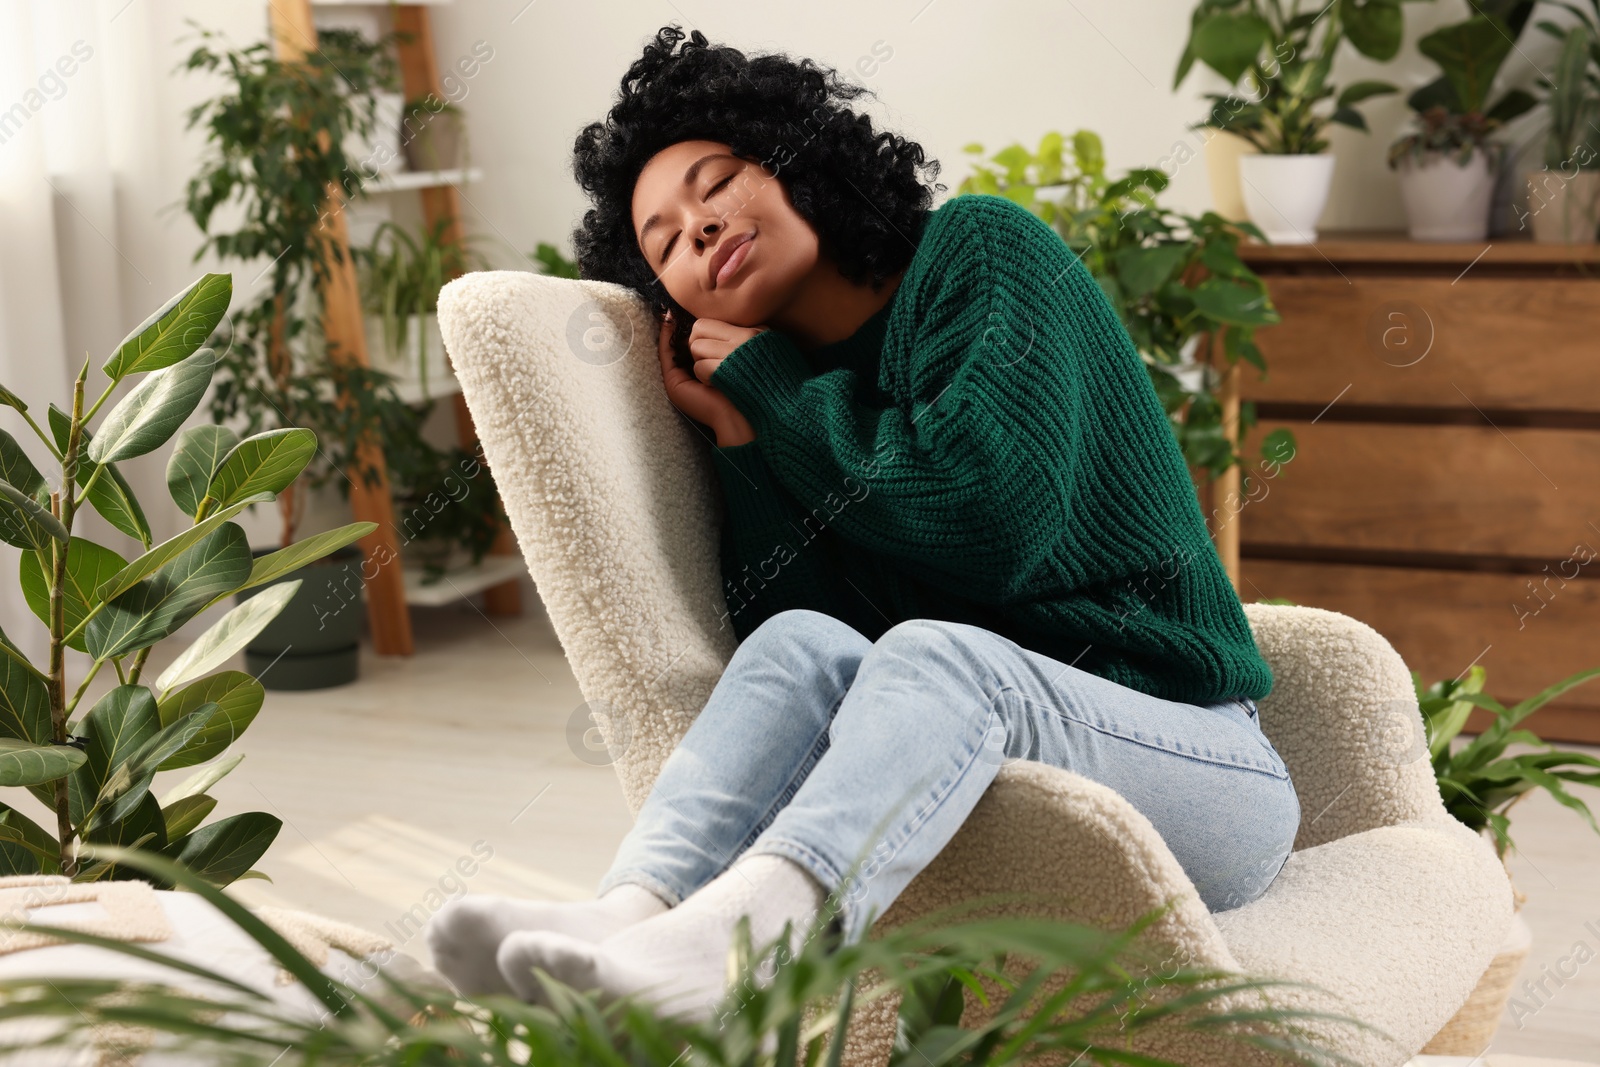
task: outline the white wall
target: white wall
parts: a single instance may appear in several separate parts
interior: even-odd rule
[[[1206,110],[1202,93],[1222,89],[1219,77],[1197,68],[1176,94],[1170,87],[1193,5],[1187,0],[913,0],[869,3],[829,0],[777,5],[714,0],[680,3],[615,0],[593,4],[541,0],[460,0],[434,14],[440,62],[447,65],[482,40],[494,50],[493,58],[466,87],[474,156],[488,171],[484,184],[468,190],[472,223],[505,250],[530,251],[540,239],[563,244],[586,204],[570,177],[569,154],[577,131],[609,110],[624,70],[661,25],[671,22],[751,53],[780,51],[848,70],[876,48],[893,52],[870,76],[854,78],[879,94],[868,110],[898,132],[917,140],[944,168],[939,178],[953,191],[970,170],[962,146],[976,140],[991,152],[1015,140],[1033,147],[1045,131],[1090,128],[1103,136],[1111,169],[1164,164],[1173,175],[1171,203],[1196,212],[1212,205],[1198,133],[1186,127]],[[1329,228],[1401,228],[1404,222],[1396,181],[1382,157],[1411,114],[1399,96],[1370,102],[1371,136],[1336,126],[1331,136],[1338,160],[1334,192],[1322,226]],[[1400,60],[1384,66],[1365,60],[1346,47],[1335,70],[1338,79],[1386,78],[1407,90],[1432,78],[1434,67],[1416,54],[1412,41],[1437,25],[1467,17],[1467,0],[1407,4],[1408,35]],[[1553,47],[1532,31],[1505,70],[1511,79],[1529,76],[1529,56],[1545,66]]]

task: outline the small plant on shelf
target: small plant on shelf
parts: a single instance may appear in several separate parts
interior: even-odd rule
[[[227,612],[148,684],[142,677],[152,648],[186,622],[241,591],[263,586],[372,532],[372,524],[358,522],[253,559],[242,528],[230,520],[253,504],[271,501],[294,482],[317,449],[317,436],[306,428],[282,427],[238,440],[201,425],[180,434],[165,476],[173,499],[193,525],[156,545],[143,509],[117,464],[149,454],[167,442],[199,404],[221,362],[217,352],[201,345],[227,312],[232,292],[230,275],[209,273],[178,294],[124,339],[100,368],[107,380],[97,399],[89,399],[87,361],[73,383],[71,411],[49,407],[47,434],[22,398],[0,386],[0,400],[36,434],[60,475],[48,480],[9,433],[0,429],[0,539],[22,550],[18,591],[48,631],[48,664],[41,670],[0,633],[0,786],[26,789],[56,817],[52,833],[14,807],[0,803],[0,874],[62,874],[79,881],[152,877],[143,869],[81,860],[81,846],[102,843],[140,846],[168,857],[219,886],[245,875],[278,834],[280,820],[256,811],[201,825],[217,804],[206,792],[243,757],[216,760],[255,718],[265,698],[261,683],[239,671],[216,671],[281,611],[300,583],[280,582]],[[143,548],[133,560],[73,532],[83,509],[91,508]],[[208,764],[159,800],[151,789],[156,772]],[[118,683],[84,711],[90,686],[109,663]],[[85,654],[90,662],[75,686],[69,678],[67,649]],[[89,429],[118,386],[142,374],[142,380]]]
[[[437,302],[440,289],[452,278],[471,271],[485,269],[488,263],[467,234],[453,234],[449,220],[440,219],[437,224],[417,234],[388,220],[378,226],[368,247],[352,249],[361,271],[363,300],[367,313],[378,321],[383,344],[392,363],[408,368],[414,361],[423,396],[428,397],[429,337],[437,334]],[[409,358],[412,344],[416,346],[416,360]]]

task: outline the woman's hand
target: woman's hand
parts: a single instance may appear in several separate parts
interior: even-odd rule
[[[697,320],[691,331],[690,348],[695,360],[695,373],[691,374],[676,362],[672,339],[674,325],[669,314],[661,323],[658,348],[665,388],[670,402],[688,417],[710,427],[716,435],[718,447],[725,447],[747,443],[755,439],[754,428],[726,395],[706,382],[722,359],[745,340],[759,332],[711,320]],[[735,333],[744,335],[734,341]]]

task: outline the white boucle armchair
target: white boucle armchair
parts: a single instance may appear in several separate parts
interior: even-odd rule
[[[1402,1065],[1463,1005],[1512,920],[1512,891],[1489,844],[1445,814],[1425,751],[1420,718],[1407,667],[1384,637],[1354,618],[1310,607],[1249,603],[1244,609],[1276,683],[1258,711],[1263,728],[1289,767],[1304,813],[1293,853],[1265,895],[1241,908],[1212,915],[1150,822],[1111,789],[1064,770],[1025,760],[1007,764],[956,837],[879,921],[886,927],[978,895],[1046,891],[1061,898],[1057,906],[1028,905],[1028,911],[1118,929],[1163,902],[1175,905],[1145,936],[1176,959],[1310,985],[1278,988],[1276,1003],[1359,1018],[1371,1029],[1317,1023],[1317,1036],[1359,1064]],[[725,621],[718,560],[720,502],[707,439],[669,404],[661,385],[654,323],[642,298],[620,286],[516,272],[483,272],[446,285],[438,303],[444,341],[532,576],[589,707],[597,712],[631,811],[638,812],[664,760],[703,705],[737,643]],[[1194,1064],[1266,1063],[1265,1055],[1199,1031],[1150,1031],[1135,1048]],[[859,1011],[847,1055],[852,1065],[882,1064],[891,1046],[896,1003],[886,999]]]

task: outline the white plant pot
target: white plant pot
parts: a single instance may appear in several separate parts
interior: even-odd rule
[[[396,388],[405,399],[412,401],[454,392],[455,379],[445,353],[437,313],[412,316],[408,322],[404,341],[396,350],[389,347],[381,319],[369,315],[366,320],[369,360],[373,367],[396,376]]]
[[[1243,199],[1251,221],[1275,244],[1308,244],[1316,241],[1318,221],[1328,201],[1335,158],[1331,153],[1311,155],[1260,154],[1242,154],[1238,160]]]
[[[377,91],[373,93],[375,102],[375,118],[373,128],[369,136],[364,138],[352,132],[344,140],[344,149],[350,164],[368,178],[404,170],[405,161],[401,145],[404,97],[398,92]]]
[[[1420,163],[1410,154],[1401,157],[1397,168],[1410,237],[1416,241],[1477,241],[1487,238],[1496,177],[1489,154],[1480,149],[1474,152],[1464,166],[1457,163],[1453,155],[1428,152]]]

